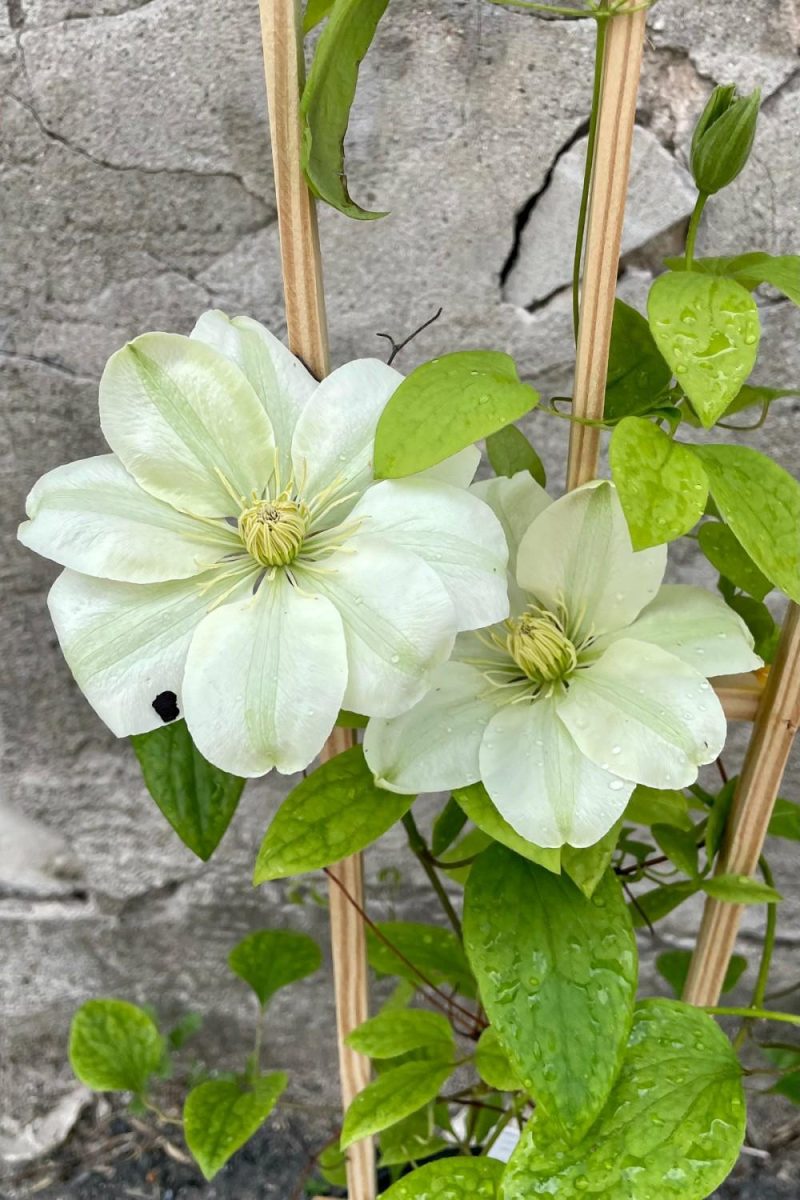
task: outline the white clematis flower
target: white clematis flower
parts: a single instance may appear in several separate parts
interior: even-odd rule
[[[666,565],[665,546],[634,553],[615,488],[608,481],[589,485],[553,502],[527,474],[476,484],[472,489],[492,505],[504,525],[511,549],[511,617],[489,631],[459,635],[452,660],[437,670],[431,692],[397,720],[371,720],[365,736],[365,755],[380,785],[397,792],[448,790],[482,780],[498,811],[521,836],[542,847],[587,846],[599,840],[622,814],[636,782],[656,788],[684,787],[696,779],[699,766],[717,758],[727,733],[723,710],[706,678],[761,666],[746,625],[721,599],[693,586],[661,585]]]
[[[172,692],[200,751],[214,764],[243,776],[302,769],[318,754],[342,707],[367,715],[394,716],[421,699],[433,668],[447,660],[456,632],[501,619],[508,613],[505,538],[492,509],[467,491],[480,455],[473,447],[421,476],[395,482],[372,481],[375,424],[402,376],[377,359],[352,361],[318,383],[286,348],[256,321],[207,312],[189,338],[157,332],[139,337],[110,359],[100,384],[100,423],[112,453],[53,469],[33,487],[19,536],[22,543],[66,567],[49,594],[50,611],[67,661],[90,703],[118,737],[158,727]]]

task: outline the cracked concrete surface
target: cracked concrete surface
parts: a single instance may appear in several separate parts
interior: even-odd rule
[[[7,806],[16,823],[59,850],[27,864],[41,890],[8,885],[1,871],[0,1103],[24,1123],[72,1087],[63,1047],[71,1012],[88,995],[114,994],[156,1003],[170,1017],[188,1005],[206,1013],[203,1053],[223,1065],[247,1035],[248,998],[225,970],[226,951],[250,928],[275,922],[325,935],[325,913],[279,884],[254,892],[248,883],[255,848],[289,782],[279,777],[251,785],[218,855],[205,867],[179,844],[145,793],[131,751],[106,733],[74,686],[59,654],[44,602],[55,569],[19,548],[13,537],[27,490],[44,469],[104,450],[96,414],[96,382],[108,356],[134,334],[153,328],[187,331],[207,305],[254,314],[280,333],[284,323],[255,2],[177,0],[10,0],[0,12],[0,86],[4,89],[0,359],[3,378],[3,578],[10,601],[3,610],[2,722]],[[361,225],[324,210],[321,225],[334,362],[382,352],[377,330],[403,335],[443,305],[443,317],[404,352],[403,369],[444,349],[484,345],[507,350],[545,394],[568,394],[572,352],[568,280],[579,146],[591,91],[592,34],[583,23],[545,24],[471,0],[397,0],[365,64],[348,142],[350,184],[357,200],[392,210],[387,220]],[[652,162],[620,283],[620,295],[641,307],[659,258],[679,243],[687,207],[686,152],[694,120],[715,81],[761,84],[767,96],[752,163],[736,185],[709,206],[699,252],[797,251],[800,94],[797,0],[660,0],[651,17],[637,133]],[[276,1005],[270,1059],[293,1070],[297,1094],[335,1096],[335,1067],[328,976]],[[800,382],[800,318],[791,305],[764,305],[762,382],[792,387]],[[393,833],[368,859],[369,902],[378,914],[429,912],[420,875],[404,862],[407,890],[391,891],[380,873],[402,841]],[[792,853],[778,847],[774,862],[786,897],[776,971],[782,982],[795,978],[799,895]],[[751,440],[796,470],[798,403],[787,401]],[[560,487],[566,443],[566,423],[536,414],[528,427]],[[699,914],[689,905],[669,922],[664,936],[688,946]],[[687,550],[674,566],[680,579],[711,581]],[[47,867],[63,853],[81,881],[75,886]],[[742,944],[752,949],[760,914],[747,916]],[[650,950],[644,946],[645,987],[654,988]],[[796,766],[785,794],[800,798]]]

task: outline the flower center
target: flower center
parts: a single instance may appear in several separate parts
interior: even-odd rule
[[[577,667],[577,651],[571,640],[567,636],[560,620],[555,614],[537,609],[530,609],[513,624],[507,640],[507,649],[528,678],[540,683],[550,682],[564,678]]]
[[[244,509],[238,519],[238,532],[248,552],[261,566],[270,567],[287,565],[295,558],[303,543],[308,529],[310,516],[307,506],[300,501],[292,500],[285,493],[274,500],[258,500],[250,507]]]

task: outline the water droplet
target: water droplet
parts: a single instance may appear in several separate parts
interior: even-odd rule
[[[622,790],[625,786],[625,782],[620,779],[613,779],[608,785],[610,790],[614,791],[618,791]]]
[[[390,660],[392,664],[397,664],[400,660],[400,656],[397,654],[393,654]]]
[[[611,755],[617,755],[621,753],[621,746],[617,745],[613,745],[611,751]]]

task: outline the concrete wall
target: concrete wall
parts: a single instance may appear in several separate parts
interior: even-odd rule
[[[0,811],[0,1092],[9,1118],[23,1120],[71,1085],[64,1050],[70,1014],[88,996],[111,993],[156,1004],[169,1015],[189,1005],[207,1014],[205,1054],[223,1063],[251,1015],[244,987],[225,973],[226,950],[249,928],[275,923],[325,933],[325,913],[278,883],[254,892],[248,882],[257,843],[289,781],[276,777],[249,787],[228,836],[212,863],[204,867],[177,841],[146,794],[130,749],[106,732],[75,687],[58,651],[44,602],[55,568],[15,545],[14,533],[28,488],[46,468],[103,450],[96,412],[96,384],[106,358],[130,337],[149,328],[187,332],[206,306],[253,314],[281,333],[283,313],[255,0],[10,0],[0,20],[0,70],[5,91],[2,286],[4,643],[1,689],[5,788]],[[546,24],[472,0],[394,0],[364,69],[349,140],[350,183],[356,199],[393,211],[387,220],[359,225],[325,210],[321,218],[334,361],[383,352],[377,331],[403,336],[442,305],[445,313],[399,360],[405,369],[441,350],[472,346],[500,347],[514,354],[524,375],[550,394],[568,390],[572,354],[567,279],[591,80],[592,31],[585,23]],[[620,294],[639,305],[663,254],[679,244],[692,201],[685,164],[691,126],[715,81],[763,86],[765,101],[753,162],[738,183],[709,209],[699,252],[799,249],[800,12],[794,0],[661,0],[651,16]],[[269,1054],[294,1070],[300,1093],[335,1096],[332,1013],[327,978],[277,1002]],[[764,383],[800,384],[800,317],[786,300],[764,296]],[[396,890],[381,873],[401,843],[394,833],[368,859],[370,903],[377,913],[430,911],[421,880],[404,859],[404,886]],[[796,467],[799,404],[788,401],[752,441]],[[790,980],[800,889],[790,854],[776,860],[787,901],[777,970]],[[538,414],[529,426],[560,487],[566,423]],[[688,942],[698,917],[689,907],[670,923],[669,935]],[[684,550],[675,568],[683,579],[711,580]]]

